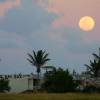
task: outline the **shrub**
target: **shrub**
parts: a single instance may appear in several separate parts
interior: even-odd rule
[[[93,86],[86,86],[83,91],[83,92],[88,93],[96,93],[94,92],[99,93],[100,93],[100,88]]]
[[[9,81],[8,80],[0,79],[0,92],[5,92],[10,90],[9,83]]]
[[[75,91],[75,89],[77,85],[74,81],[72,76],[69,72],[68,70],[64,70],[60,68],[56,70],[55,70],[45,73],[44,78],[44,82],[42,86],[43,88],[44,89],[48,92],[57,92],[55,93],[64,92],[70,92]]]

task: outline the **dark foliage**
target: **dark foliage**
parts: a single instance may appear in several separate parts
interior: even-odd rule
[[[9,83],[9,81],[8,80],[0,79],[0,92],[5,92],[10,90]]]
[[[90,65],[85,64],[86,68],[87,68],[87,72],[90,76],[95,78],[100,77],[100,47],[99,50],[99,54],[97,54],[93,53],[94,60],[92,60],[94,61],[90,60]]]
[[[95,86],[86,86],[83,90],[82,92],[87,93],[100,93],[100,88],[98,88]]]
[[[53,71],[52,71],[45,73],[44,82],[42,86],[42,88],[46,90],[48,92],[53,92],[60,93],[63,92],[61,93],[66,92],[71,92],[75,91],[75,89],[77,85],[74,81],[72,76],[67,69],[65,72],[64,70],[60,68],[56,70],[55,68]]]
[[[37,68],[37,73],[40,73],[41,69],[40,71],[41,68],[41,66],[42,68],[44,64],[45,65],[47,61],[51,60],[48,58],[48,56],[49,54],[42,50],[38,50],[36,53],[33,49],[33,53],[32,54],[28,53],[28,57],[30,57],[26,59],[31,63],[31,64]]]
[[[37,70],[38,82],[37,86],[39,86],[40,76],[41,68],[45,66],[44,65],[50,60],[48,57],[49,54],[47,53],[45,52],[47,51],[39,50],[36,52],[35,53],[34,49],[32,54],[28,53],[28,58],[27,59],[32,65],[36,67]]]

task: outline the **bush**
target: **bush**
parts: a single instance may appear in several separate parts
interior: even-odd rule
[[[94,86],[86,86],[83,91],[83,92],[88,93],[96,93],[94,92],[99,93],[100,93],[100,88],[98,88]]]
[[[45,73],[44,78],[44,82],[42,86],[42,88],[46,90],[48,92],[57,92],[55,93],[64,92],[71,92],[75,91],[75,89],[77,85],[74,81],[72,75],[68,72],[70,71],[66,70],[64,72],[64,70],[60,68],[58,69],[56,71],[56,69],[52,71]]]
[[[9,83],[9,81],[8,80],[0,79],[0,92],[5,92],[10,90]]]

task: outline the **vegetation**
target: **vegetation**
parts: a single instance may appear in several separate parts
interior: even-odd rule
[[[39,84],[40,80],[40,76],[41,68],[42,68],[46,69],[46,72],[44,75],[44,81],[42,85],[42,89],[46,91],[46,92],[57,93],[71,92],[75,92],[77,89],[75,88],[79,85],[81,86],[83,81],[81,80],[74,81],[76,80],[74,80],[72,75],[70,73],[68,69],[66,70],[64,70],[61,68],[56,69],[55,67],[51,66],[46,66],[46,64],[50,59],[48,57],[49,54],[42,50],[38,50],[36,53],[33,49],[33,53],[32,54],[28,53],[28,57],[27,60],[33,65],[31,66],[35,66],[37,70],[37,74],[38,78],[37,86],[39,86],[41,85]],[[92,54],[94,58],[93,60],[90,60],[90,65],[85,64],[85,65],[87,69],[87,71],[85,73],[89,74],[92,78],[95,78],[100,77],[100,47],[99,50],[99,54],[95,54],[95,53]],[[1,79],[0,82],[0,92],[5,92],[10,90],[10,87],[8,86],[9,82],[8,80]],[[88,82],[88,85],[84,86],[83,92],[92,92],[97,91],[95,92],[100,92],[100,88],[99,88],[94,85],[90,85]],[[73,70],[73,74],[76,74],[75,70],[74,72]],[[47,69],[53,69],[48,71]],[[36,88],[39,89],[38,87]]]
[[[68,70],[64,70],[60,68],[59,69],[55,69],[52,71],[45,73],[43,87],[42,85],[43,89],[44,89],[48,92],[59,92],[57,93],[66,92],[70,92],[75,91],[77,85],[73,79],[72,75],[70,74]]]
[[[53,100],[51,99],[56,100],[100,100],[100,94],[84,94],[78,93],[80,94],[76,93],[78,94],[74,93],[68,93],[66,94],[67,93],[63,94],[58,93],[60,94],[0,94],[0,100]]]
[[[48,57],[49,54],[42,50],[38,50],[36,53],[33,49],[33,54],[28,53],[28,57],[30,58],[26,59],[34,66],[37,68],[38,84],[39,86],[39,79],[40,75],[39,75],[41,71],[41,67],[43,67],[47,62],[48,61],[50,60]]]
[[[92,85],[88,85],[90,86],[86,86],[82,92],[85,93],[100,93],[100,88],[97,87]]]
[[[50,60],[48,57],[49,54],[42,50],[38,50],[36,53],[33,49],[33,54],[32,56],[29,52],[28,54],[29,58],[27,59],[34,67],[35,65],[37,69],[38,79],[39,81],[39,73],[41,72],[41,68],[45,68],[46,70],[46,72],[44,76],[44,83],[42,84],[42,88],[48,92],[53,92],[57,93],[66,92],[74,92],[76,88],[79,84],[81,85],[80,79],[79,82],[74,80],[73,81],[73,76],[69,73],[68,69],[66,70],[60,69],[62,68],[56,69],[55,67],[51,66],[45,66],[46,62]],[[93,54],[94,59],[92,60],[90,60],[90,65],[85,64],[85,65],[87,68],[86,74],[87,72],[91,77],[95,78],[99,77],[100,71],[100,48],[99,50],[99,55],[94,53]],[[90,90],[90,93],[93,89],[93,91],[95,90],[100,91],[100,89],[98,89],[94,86],[88,86],[84,87],[83,91],[85,92],[89,92]],[[47,69],[52,69],[51,71],[47,71]],[[73,73],[75,73],[74,71]]]
[[[94,61],[90,60],[90,65],[85,64],[85,65],[87,68],[87,73],[91,75],[91,77],[95,77],[96,78],[100,76],[100,47],[99,49],[99,55],[98,55],[94,53],[93,54],[94,60],[92,60]]]
[[[5,92],[10,90],[9,83],[9,81],[8,80],[0,79],[0,92]]]

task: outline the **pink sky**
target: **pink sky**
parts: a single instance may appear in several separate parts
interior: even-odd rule
[[[5,16],[6,11],[12,8],[17,7],[20,5],[20,0],[15,0],[11,1],[13,0],[8,0],[2,3],[0,3],[0,16]]]
[[[53,13],[57,15],[58,16],[52,23],[52,27],[54,28],[58,28],[63,27],[61,26],[76,28],[74,29],[79,30],[78,23],[81,17],[86,16],[90,16],[94,18],[96,25],[93,31],[89,32],[84,32],[85,34],[83,36],[84,40],[88,41],[87,42],[98,40],[100,40],[100,27],[99,29],[100,23],[100,16],[99,12],[100,8],[100,0],[48,0],[48,2],[45,0],[39,0],[39,5],[40,5],[49,13]],[[96,31],[98,30],[99,32]]]
[[[42,48],[47,50],[50,54],[51,59],[53,60],[51,64],[53,64],[59,66],[59,64],[66,67],[67,63],[72,68],[76,68],[79,70],[81,66],[88,62],[88,60],[93,52],[97,52],[100,42],[100,13],[99,15],[100,9],[100,0],[1,0],[0,3],[0,56],[5,61],[0,63],[2,67],[0,71],[2,72],[2,71],[6,72],[12,70],[12,72],[16,72],[16,70],[27,72],[30,72],[30,65],[26,60],[27,52],[31,52],[33,48],[34,49],[36,50]],[[84,16],[92,16],[96,23],[95,27],[92,31],[86,32],[80,29],[78,25],[80,18]],[[29,71],[28,70],[29,67]]]

